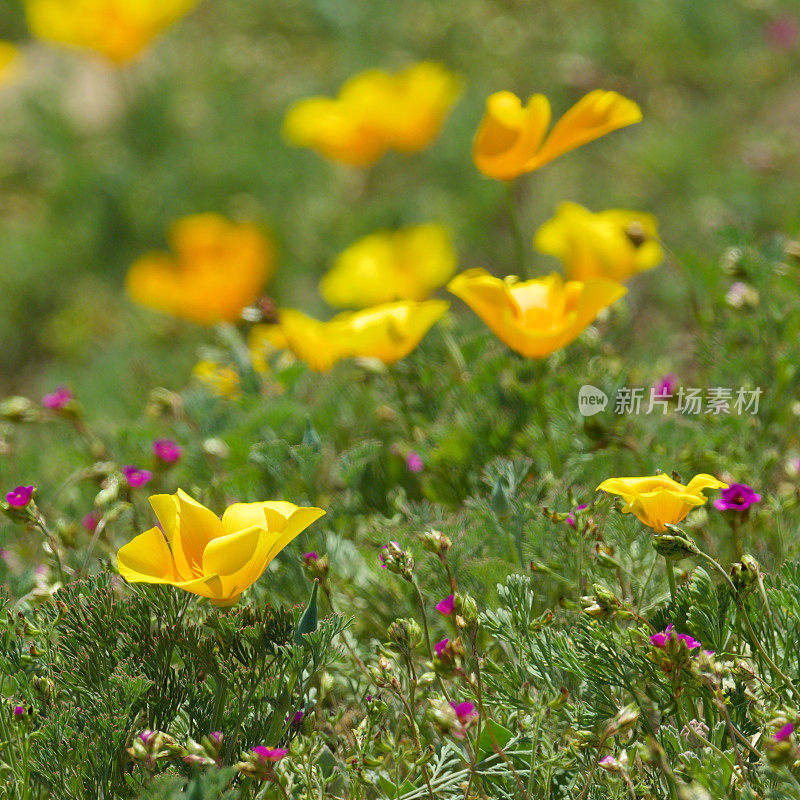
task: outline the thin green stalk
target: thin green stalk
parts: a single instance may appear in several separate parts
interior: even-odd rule
[[[526,244],[520,221],[514,190],[514,181],[506,181],[506,199],[508,212],[515,243],[516,255],[520,273],[519,277],[523,280],[527,280],[531,278],[531,272],[528,261]]]
[[[674,564],[673,560],[665,556],[667,575],[669,585],[671,601],[674,605],[676,598],[676,581],[674,571]]]
[[[434,653],[428,627],[427,618],[424,601],[420,588],[416,581],[412,579],[412,584],[414,587],[418,604],[419,605],[422,617],[425,640],[429,657],[432,663],[434,659]],[[437,674],[437,681],[448,703],[451,699],[444,683],[440,676]]]
[[[539,424],[543,437],[550,462],[551,469],[556,477],[560,476],[561,472],[561,465],[560,458],[551,437],[546,408],[544,390],[544,386],[546,371],[543,361],[537,365],[536,373],[534,377],[535,406]]]

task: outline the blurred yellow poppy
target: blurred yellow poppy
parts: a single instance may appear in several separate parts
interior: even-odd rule
[[[253,367],[256,372],[262,373],[267,371],[268,367],[267,359],[276,352],[287,348],[286,340],[278,324],[262,323],[253,326],[248,335],[248,347]]]
[[[192,376],[217,396],[235,399],[240,395],[240,378],[238,373],[233,367],[219,364],[215,361],[207,359],[199,362],[193,367]]]
[[[358,357],[379,359],[388,365],[398,361],[414,350],[433,324],[445,313],[449,306],[447,301],[429,300],[424,302],[402,301],[376,306],[362,311],[341,313],[329,321],[321,322],[295,309],[282,309],[280,313],[280,328],[290,349],[314,371],[327,371],[339,360]]]
[[[584,281],[590,278],[600,277],[623,281],[638,273],[657,266],[664,257],[658,239],[657,224],[654,216],[646,213],[616,209],[594,213],[576,203],[566,202],[559,206],[556,215],[541,226],[535,235],[534,245],[539,251],[558,257],[563,263],[566,276],[571,279]]]
[[[486,175],[499,180],[511,180],[522,174],[538,169],[559,156],[615,130],[640,121],[642,117],[639,105],[615,92],[598,89],[587,94],[562,116],[545,139],[551,116],[550,103],[544,95],[538,94],[531,97],[524,107],[519,97],[508,91],[497,92],[487,99],[486,112],[476,134],[473,145],[473,158],[478,169]]]
[[[570,281],[565,283],[559,274],[554,273],[542,278],[520,282],[512,277],[502,280],[481,269],[472,269],[458,275],[446,287],[467,304],[505,344],[522,355],[531,358],[543,358],[573,341],[596,317],[598,313],[624,295],[627,290],[619,283],[603,279],[594,279],[584,282]]]
[[[676,524],[682,521],[693,508],[707,503],[707,499],[702,493],[704,489],[728,488],[728,485],[707,474],[698,474],[685,486],[665,475],[661,474],[656,476],[625,478],[614,478],[606,480],[597,487],[597,491],[603,491],[620,496],[626,503],[622,513],[632,513],[642,522],[657,532],[665,532],[667,523]]]
[[[457,258],[449,232],[443,225],[426,224],[393,231],[378,231],[358,241],[339,255],[332,268],[320,281],[320,293],[331,306],[342,308],[352,307],[363,308],[400,299],[422,301],[449,279],[455,271]]]
[[[24,0],[30,29],[33,34],[42,39],[90,49],[100,53],[111,61],[118,64],[128,61],[148,45],[153,38],[193,8],[199,0]]]
[[[248,223],[234,223],[219,215],[208,213],[181,218],[172,227],[168,236],[175,258],[165,253],[149,253],[130,266],[126,281],[127,291],[137,303],[202,324],[211,324],[223,321],[235,321],[244,307],[255,300],[264,284],[274,271],[271,245],[256,225]]]
[[[314,97],[298,101],[290,108],[284,121],[283,132],[287,140],[296,145],[313,149],[330,159],[356,166],[368,166],[377,162],[389,148],[408,153],[424,150],[437,137],[447,114],[460,92],[460,80],[442,65],[431,62],[422,62],[392,74],[377,69],[364,71],[345,82],[336,98]]]
[[[215,606],[229,606],[237,603],[243,591],[255,582],[282,549],[311,524],[326,513],[317,507],[301,507],[282,501],[240,503],[227,507],[221,519],[180,489],[174,495],[160,494],[148,498],[160,524],[136,537],[117,551],[117,564],[120,574],[130,583],[170,584],[189,592],[208,598]]]
[[[19,56],[18,48],[10,42],[0,41],[0,85],[13,76]]]

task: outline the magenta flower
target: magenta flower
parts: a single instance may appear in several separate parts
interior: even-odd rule
[[[576,519],[573,512],[570,512],[567,517],[565,521],[567,524],[574,528],[576,527]],[[580,511],[586,509],[588,506],[588,504],[582,504],[577,506],[575,510]]]
[[[650,641],[652,645],[660,649],[666,649],[668,643],[672,640],[674,624],[669,624],[665,631],[655,634],[650,637]],[[675,634],[676,639],[684,642],[690,651],[700,647],[701,643],[687,634]]]
[[[668,373],[655,383],[653,387],[655,398],[667,398],[672,396],[678,384],[678,376],[674,373]]]
[[[720,511],[733,510],[742,512],[747,510],[750,506],[761,501],[761,497],[750,485],[739,483],[733,483],[728,488],[721,491],[721,496],[714,501],[714,507]]]
[[[408,470],[413,473],[418,473],[424,470],[424,464],[420,455],[415,450],[410,450],[406,458],[406,465]]]
[[[174,441],[170,439],[158,439],[153,442],[152,447],[154,455],[163,463],[170,464],[177,462],[181,457],[183,453],[183,449]]]
[[[33,486],[18,486],[13,491],[6,493],[6,502],[11,506],[17,508],[25,508],[29,503],[33,493]]]
[[[146,746],[155,733],[151,730],[146,730],[139,733],[138,735],[142,743]]]
[[[65,407],[69,402],[73,400],[74,396],[70,390],[64,386],[59,386],[56,390],[51,393],[45,394],[42,398],[41,403],[44,408],[55,410],[59,410]]]
[[[436,605],[435,608],[441,614],[448,616],[452,614],[454,610],[454,595],[450,594]]]
[[[784,741],[790,738],[794,730],[794,724],[788,723],[782,727],[774,734],[773,739],[776,741]]]
[[[401,550],[399,543],[395,541],[390,541],[389,544],[385,544],[382,546],[382,550],[386,550],[392,547],[397,551]],[[381,563],[381,568],[387,569],[387,565],[383,553],[380,553],[379,556]]]
[[[88,512],[82,519],[82,526],[90,533],[94,533],[100,520],[100,516],[95,512]]]
[[[223,740],[223,736],[222,732],[218,731],[213,731],[209,734],[209,738],[213,741],[215,745],[220,746]]]
[[[302,555],[305,562],[317,561],[318,557],[318,553],[315,551],[310,551]]]
[[[790,50],[795,48],[800,40],[800,25],[797,19],[794,15],[786,13],[770,21],[764,28],[764,35],[768,44],[772,49],[779,50]]]
[[[25,707],[18,705],[13,708],[13,715],[15,719],[19,719],[25,715]]]
[[[449,638],[446,638],[436,643],[434,648],[437,656],[441,659],[442,654],[446,647],[449,642]]]
[[[479,715],[471,702],[465,701],[459,703],[451,701],[450,704],[454,711],[459,721],[462,725],[466,725]]]
[[[252,752],[256,754],[262,762],[270,761],[274,763],[285,757],[289,751],[287,748],[276,748],[272,749],[260,745],[252,748]]]
[[[125,466],[122,471],[129,486],[133,488],[138,488],[144,486],[152,479],[153,475],[149,470],[139,468],[132,466]]]

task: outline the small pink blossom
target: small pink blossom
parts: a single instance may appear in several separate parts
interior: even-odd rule
[[[438,603],[435,607],[438,612],[446,616],[448,616],[452,614],[454,610],[454,595],[450,594],[444,599]]]
[[[152,479],[153,475],[149,470],[139,468],[132,466],[125,466],[122,471],[129,486],[133,488],[138,488],[144,486]]]
[[[764,35],[768,45],[773,49],[786,51],[794,49],[800,40],[800,25],[796,16],[786,13],[771,20],[764,28]]]
[[[573,512],[570,512],[565,520],[567,524],[574,528],[576,527],[576,519]],[[588,504],[582,504],[576,507],[575,511],[580,511],[586,509],[588,506]]]
[[[655,634],[650,637],[650,641],[652,645],[660,649],[665,649],[673,636],[673,625],[669,623],[665,631]],[[701,643],[687,634],[674,634],[676,639],[684,642],[690,651],[700,647]]]
[[[420,455],[415,450],[410,450],[406,458],[406,465],[408,470],[413,473],[419,473],[423,471],[424,467],[424,463]]]
[[[443,652],[447,646],[449,642],[449,638],[446,638],[436,643],[434,648],[437,656],[441,658]]]
[[[11,506],[17,508],[25,508],[29,503],[33,493],[33,486],[18,486],[13,491],[6,493],[6,502]]]
[[[171,464],[177,462],[182,457],[183,449],[174,441],[170,439],[158,439],[153,442],[152,448],[154,455],[162,462],[166,464]]]
[[[459,722],[462,726],[466,726],[468,724],[478,716],[478,714],[473,703],[467,701],[457,702],[450,701],[450,704],[457,717]]]
[[[668,398],[672,396],[678,384],[678,376],[674,373],[668,373],[656,382],[652,388],[654,397],[659,398]]]
[[[220,746],[223,740],[223,734],[219,731],[213,731],[209,734],[209,738],[213,741],[215,745]]]
[[[75,398],[72,393],[66,386],[59,386],[56,390],[51,393],[45,394],[42,398],[41,403],[44,408],[55,410],[59,410],[63,408]]]
[[[262,762],[270,761],[274,763],[285,757],[289,751],[287,748],[276,748],[272,749],[261,745],[259,745],[252,748],[252,752],[256,754]]]
[[[82,519],[82,526],[90,533],[94,533],[100,521],[100,515],[95,512],[88,512]]]
[[[790,738],[794,730],[795,726],[791,723],[787,723],[787,724],[783,726],[774,734],[773,739],[776,741],[784,741]]]

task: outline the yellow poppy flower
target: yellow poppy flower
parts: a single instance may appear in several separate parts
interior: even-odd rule
[[[443,225],[426,224],[395,231],[382,231],[371,234],[352,245],[339,255],[332,268],[320,281],[320,293],[330,305],[341,308],[352,307],[361,308],[402,299],[422,301],[452,276],[456,267],[456,255],[449,232]]]
[[[222,365],[212,360],[204,360],[197,363],[192,370],[192,376],[218,396],[233,399],[239,397],[240,378],[238,372],[230,366]]]
[[[263,373],[267,371],[268,367],[267,359],[276,352],[287,348],[286,340],[278,324],[262,323],[253,326],[248,335],[248,347],[253,367],[256,372]]]
[[[626,503],[622,513],[632,513],[647,526],[660,533],[666,531],[665,524],[676,524],[682,521],[693,508],[707,503],[707,499],[702,493],[704,489],[728,488],[728,485],[707,474],[698,474],[685,486],[665,475],[661,474],[656,476],[625,478],[614,478],[606,480],[597,487],[597,491],[603,491],[620,496]]]
[[[521,282],[512,277],[502,280],[481,269],[472,269],[458,275],[446,287],[467,304],[505,344],[522,355],[531,358],[543,358],[573,341],[597,316],[600,310],[608,306],[624,295],[627,290],[617,282],[603,279],[594,279],[584,282],[570,281],[565,283],[559,274],[553,273],[545,277]]]
[[[130,60],[149,44],[153,38],[193,8],[198,0],[24,0],[30,31],[39,38],[94,50],[117,64]]]
[[[280,327],[290,349],[314,371],[326,372],[339,360],[358,357],[379,359],[388,365],[398,361],[413,351],[430,328],[448,310],[449,302],[430,299],[424,302],[402,301],[381,305],[361,311],[340,313],[328,322],[320,322],[295,309],[283,309],[280,313]]]
[[[642,117],[639,105],[615,92],[598,89],[587,94],[562,116],[545,139],[551,116],[550,103],[544,95],[538,94],[531,97],[525,107],[517,96],[507,91],[496,92],[487,99],[486,111],[473,142],[473,159],[479,170],[488,176],[500,180],[510,180],[541,167],[565,153],[615,130],[640,121]]]
[[[10,42],[0,41],[0,85],[12,76],[15,70],[19,53],[18,48]]]
[[[419,152],[429,146],[438,136],[447,115],[461,92],[461,80],[438,62],[422,62],[409,66],[392,76],[387,102],[377,109],[383,116],[382,124],[389,147],[404,153]]]
[[[394,74],[379,70],[368,70],[349,79],[341,88],[337,98],[313,97],[299,101],[290,108],[284,121],[283,131],[286,139],[295,145],[315,149],[327,158],[356,166],[369,166],[376,163],[390,147],[402,152],[416,152],[428,146],[438,134],[446,116],[461,89],[459,79],[439,64],[423,61]]]
[[[244,307],[256,300],[261,289],[274,270],[270,243],[254,224],[232,222],[217,214],[207,213],[182,218],[173,225],[168,238],[176,257],[163,253],[148,253],[132,265],[127,274],[126,284],[129,295],[140,304],[203,324],[235,321]]]
[[[664,258],[658,239],[656,217],[645,213],[616,209],[594,213],[576,203],[566,202],[559,206],[556,215],[541,226],[535,235],[534,244],[539,251],[559,258],[563,263],[567,278],[583,281],[592,278],[607,278],[618,281],[623,281],[638,273],[654,267]]]
[[[174,495],[160,494],[148,498],[160,524],[136,537],[117,551],[117,564],[120,574],[130,583],[170,584],[184,590],[208,598],[216,606],[229,606],[238,602],[242,592],[256,581],[281,550],[326,511],[313,507],[299,507],[289,502],[275,501],[235,504],[227,508],[221,518],[179,489]]]

